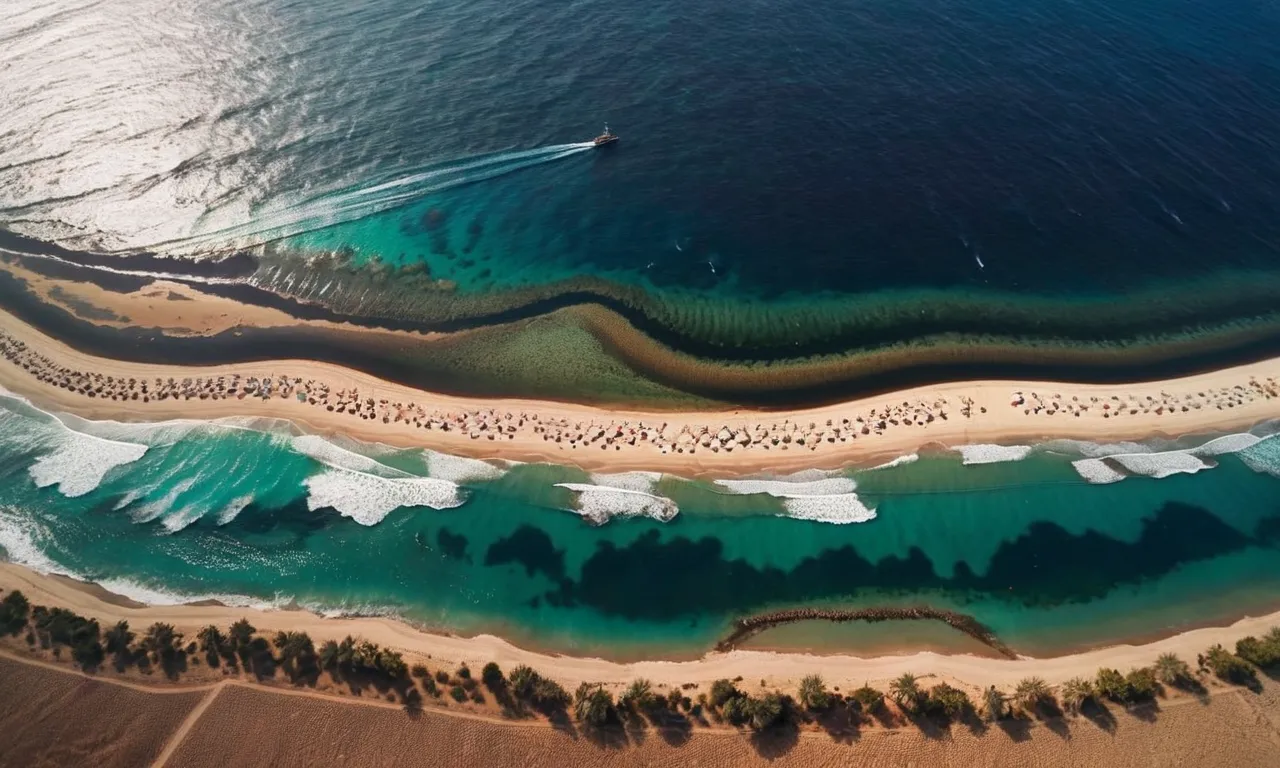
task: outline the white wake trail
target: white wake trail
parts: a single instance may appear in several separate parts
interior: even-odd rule
[[[251,221],[177,240],[156,244],[153,248],[176,252],[210,247],[246,247],[293,236],[357,220],[406,205],[427,195],[486,180],[534,166],[556,161],[590,150],[594,146],[590,141],[460,159],[450,164],[430,167],[402,177],[380,181],[354,190],[327,192],[293,204],[264,209]]]

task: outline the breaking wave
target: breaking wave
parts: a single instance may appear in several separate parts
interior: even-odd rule
[[[596,525],[603,525],[615,517],[625,518],[643,516],[662,522],[669,522],[680,512],[675,502],[668,498],[652,493],[661,477],[661,473],[637,472],[613,474],[591,474],[591,483],[557,483],[556,486],[572,491],[576,494],[576,506],[573,511]]]
[[[1057,448],[1074,449],[1087,457],[1071,462],[1079,476],[1094,485],[1118,482],[1132,476],[1141,476],[1159,479],[1179,474],[1193,474],[1216,466],[1215,456],[1238,454],[1244,464],[1255,471],[1273,474],[1278,465],[1268,462],[1271,457],[1280,457],[1270,427],[1264,427],[1262,435],[1247,432],[1227,435],[1212,439],[1198,446],[1182,448],[1169,448],[1177,443],[1167,441],[1154,447],[1137,443],[1104,444],[1058,441],[1050,445]]]
[[[28,470],[36,485],[41,488],[56,484],[63,496],[74,497],[86,495],[98,487],[108,472],[116,467],[138,461],[147,451],[149,446],[96,437],[66,428],[65,434],[54,452],[39,457]]]
[[[992,444],[975,444],[958,446],[953,449],[961,454],[963,465],[972,465],[1020,461],[1024,459],[1033,451],[1035,447],[1021,445],[1007,446]]]
[[[715,484],[736,495],[766,494],[781,499],[784,512],[781,516],[817,522],[840,524],[867,522],[877,517],[875,509],[865,505],[855,492],[856,482],[851,478],[814,470],[799,473],[780,479],[756,479],[716,480]]]
[[[310,511],[331,508],[363,525],[374,526],[396,509],[403,507],[429,507],[435,509],[455,508],[462,505],[464,500],[458,486],[448,481],[415,477],[389,478],[367,473],[331,467],[303,481],[308,490],[307,506]]]
[[[505,468],[486,461],[450,455],[429,450],[423,450],[423,456],[429,477],[459,484],[465,484],[470,482],[491,481],[501,477],[507,472]]]

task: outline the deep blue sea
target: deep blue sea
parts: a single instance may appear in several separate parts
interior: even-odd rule
[[[651,288],[758,297],[929,287],[1059,293],[1115,291],[1234,269],[1280,270],[1280,7],[1250,0],[912,0],[805,3],[564,2],[212,0],[208,2],[15,0],[0,18],[0,225],[83,249],[201,253],[343,222],[296,244],[351,249],[397,263],[426,261],[432,274],[474,291],[535,283],[593,273]],[[607,123],[623,140],[606,152],[579,149]]]

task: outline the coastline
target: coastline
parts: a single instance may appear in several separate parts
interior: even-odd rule
[[[708,654],[694,661],[642,661],[626,663],[529,651],[492,635],[462,637],[427,633],[400,621],[383,618],[327,618],[302,610],[264,610],[205,604],[146,606],[112,594],[98,585],[43,574],[12,563],[0,562],[0,589],[22,591],[33,604],[57,605],[96,619],[105,626],[123,620],[137,627],[164,621],[193,637],[198,628],[211,623],[224,625],[245,617],[261,631],[302,631],[318,642],[353,634],[413,656],[477,668],[492,660],[504,668],[526,663],[571,689],[581,682],[599,682],[619,687],[640,676],[675,688],[686,683],[708,683],[718,678],[762,680],[767,688],[791,688],[805,675],[820,674],[828,684],[852,690],[868,681],[883,682],[907,672],[955,680],[972,687],[1010,686],[1030,674],[1055,685],[1075,676],[1091,677],[1102,665],[1123,670],[1152,663],[1161,653],[1174,653],[1191,660],[1215,642],[1231,646],[1241,637],[1260,634],[1280,623],[1280,612],[1240,619],[1229,626],[1199,628],[1140,645],[1122,644],[1058,657],[1005,659],[962,654],[946,655],[930,652],[862,658],[850,655],[822,655],[741,650]]]
[[[78,352],[0,310],[0,331],[34,363],[24,370],[9,354],[0,364],[0,385],[42,407],[91,419],[124,421],[203,420],[234,416],[284,418],[318,434],[338,433],[395,446],[429,448],[460,456],[574,465],[590,471],[656,470],[689,477],[775,473],[874,464],[934,446],[1034,444],[1053,438],[1107,442],[1230,432],[1280,417],[1280,357],[1185,378],[1124,385],[1094,385],[1025,381],[975,381],[920,387],[828,406],[784,412],[745,409],[672,412],[627,410],[533,400],[462,398],[405,387],[332,364],[301,360],[281,360],[206,367],[129,364]],[[99,381],[109,376],[121,388],[126,380],[201,379],[195,385],[174,384],[163,397],[141,398],[120,388],[114,400],[103,394],[92,397],[57,380],[70,370]],[[207,396],[218,377],[308,383],[307,389],[224,393]]]

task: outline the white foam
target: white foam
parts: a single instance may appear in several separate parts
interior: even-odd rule
[[[967,465],[973,465],[1019,461],[1024,459],[1034,450],[1032,446],[1019,445],[1007,446],[992,444],[974,444],[958,446],[953,449],[962,454],[962,464]]]
[[[556,483],[556,487],[565,488],[577,493],[577,507],[574,511],[597,525],[602,525],[615,517],[629,517],[644,516],[667,523],[679,513],[678,507],[671,499],[638,490],[616,487],[577,483]]]
[[[867,507],[855,493],[846,493],[817,496],[792,496],[784,499],[783,504],[787,512],[785,516],[797,519],[835,524],[863,523],[875,519],[877,515],[875,509]]]
[[[312,511],[329,507],[363,525],[374,526],[397,508],[404,507],[424,506],[436,509],[454,508],[465,502],[456,484],[444,480],[414,477],[390,478],[343,469],[331,468],[304,480],[308,490],[307,506]]]
[[[216,518],[217,525],[224,525],[235,519],[254,499],[252,493],[235,498],[225,506],[218,514]]]
[[[1266,439],[1242,451],[1238,455],[1241,461],[1253,471],[1268,474],[1274,477],[1280,478],[1280,440],[1274,439]]]
[[[912,453],[897,457],[891,461],[868,468],[868,471],[887,469],[911,464],[919,460],[919,454]]]
[[[290,438],[290,446],[296,451],[332,468],[348,470],[361,473],[371,474],[386,478],[407,478],[414,477],[410,473],[387,466],[369,457],[341,447],[321,437],[314,435],[303,435]]]
[[[1109,457],[1110,461],[1118,463],[1129,473],[1158,479],[1177,474],[1192,474],[1212,466],[1189,452],[1181,451],[1164,452],[1140,454],[1119,454]]]
[[[450,455],[424,449],[423,454],[429,476],[433,478],[444,480],[459,484],[471,482],[496,480],[506,474],[506,469],[486,461]]]
[[[190,490],[196,482],[196,477],[184,479],[174,484],[172,488],[159,499],[148,502],[131,511],[130,515],[134,522],[139,523],[150,522],[164,515],[172,510],[179,496]]]
[[[69,497],[78,497],[89,493],[99,486],[107,473],[113,468],[134,462],[141,458],[148,450],[147,445],[109,440],[67,429],[55,452],[39,457],[28,470],[36,485],[41,488],[56,484],[63,495]]]
[[[160,606],[182,605],[197,602],[216,601],[226,606],[267,611],[283,608],[291,604],[293,600],[292,596],[279,595],[269,600],[242,595],[217,593],[201,594],[184,593],[148,586],[126,578],[110,578],[95,580],[98,585],[110,592],[147,605]]]
[[[1257,447],[1274,441],[1271,435],[1260,436],[1252,433],[1238,433],[1215,438],[1197,447],[1158,451],[1140,444],[1126,443],[1107,445],[1084,443],[1078,444],[1094,457],[1073,462],[1073,466],[1080,476],[1091,483],[1107,483],[1116,482],[1132,475],[1140,475],[1159,479],[1177,474],[1195,473],[1214,466],[1212,457],[1238,453],[1246,465],[1260,472],[1251,462],[1250,456],[1265,455],[1269,449]],[[1138,448],[1133,451],[1125,451],[1126,448]]]
[[[618,489],[634,491],[644,493],[652,493],[658,483],[662,477],[661,473],[635,471],[631,472],[610,474],[604,473],[594,473],[590,475],[592,484]]]
[[[1198,456],[1214,456],[1237,453],[1252,447],[1268,438],[1262,437],[1248,433],[1242,433],[1223,436],[1210,441],[1188,452]]]
[[[1093,484],[1110,484],[1124,479],[1129,476],[1115,469],[1102,458],[1087,458],[1072,462],[1073,467],[1082,478]]]
[[[78,576],[54,561],[45,554],[38,540],[45,537],[47,533],[34,520],[17,514],[7,508],[0,508],[0,549],[4,550],[9,561],[29,568],[43,574],[56,574],[73,577]]]
[[[714,480],[715,484],[734,494],[748,495],[753,494],[766,494],[780,498],[821,496],[847,494],[852,493],[856,486],[855,480],[847,477],[836,476],[817,479],[795,481],[790,479],[767,480],[757,479],[728,480],[724,479]]]

